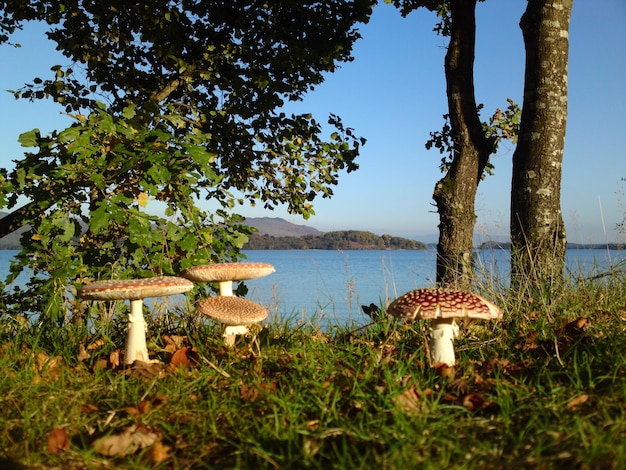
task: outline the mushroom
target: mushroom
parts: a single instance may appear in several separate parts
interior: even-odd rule
[[[470,292],[438,288],[424,288],[410,291],[396,299],[387,309],[387,313],[396,317],[413,319],[423,319],[430,320],[430,344],[432,364],[442,363],[451,366],[455,366],[455,356],[453,342],[460,332],[454,318],[497,319],[502,318],[502,312],[496,305],[481,296]]]
[[[217,296],[204,299],[197,305],[200,312],[225,325],[223,334],[225,345],[229,347],[234,346],[236,335],[249,333],[248,325],[259,322],[266,318],[268,314],[267,310],[261,306],[247,299],[233,296]]]
[[[240,262],[242,263],[221,263],[217,264],[196,266],[185,269],[179,275],[192,281],[201,282],[219,282],[220,296],[233,296],[232,282],[252,279],[262,277],[275,272],[274,266],[266,263]]]
[[[171,276],[156,276],[158,277],[130,280],[108,280],[98,281],[85,285],[78,290],[77,297],[88,300],[130,300],[130,313],[128,318],[129,322],[125,348],[125,364],[131,364],[136,360],[150,362],[146,344],[146,325],[143,315],[143,299],[151,297],[165,296],[187,292],[193,288],[193,283],[185,278]]]

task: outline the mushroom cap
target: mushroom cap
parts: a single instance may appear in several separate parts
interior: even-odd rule
[[[190,291],[193,287],[193,283],[187,279],[174,276],[156,276],[156,277],[137,279],[123,280],[108,280],[98,281],[82,286],[77,293],[77,297],[89,300],[137,300],[151,297],[164,296],[182,293]]]
[[[239,281],[257,278],[268,275],[276,271],[272,265],[265,263],[242,262],[240,263],[223,263],[190,267],[181,272],[180,276],[193,281],[200,282],[210,282]]]
[[[502,317],[502,312],[496,305],[481,296],[470,292],[439,288],[424,288],[410,291],[394,300],[388,308],[387,313],[396,317],[416,319],[460,318],[458,317],[485,319],[497,319]]]
[[[217,296],[207,298],[199,302],[198,307],[199,311],[215,320],[227,325],[246,325],[259,322],[266,318],[268,314],[267,310],[254,302],[244,298],[232,296]]]

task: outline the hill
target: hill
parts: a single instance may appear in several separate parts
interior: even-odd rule
[[[17,250],[21,249],[21,245],[20,240],[22,233],[28,230],[28,226],[19,229],[11,233],[0,239],[0,250]],[[0,211],[0,219],[9,214]]]
[[[258,229],[258,235],[267,235],[277,237],[297,237],[307,235],[320,235],[324,233],[310,226],[294,224],[278,217],[263,217],[259,218],[246,218],[245,224]]]
[[[322,232],[310,226],[294,224],[281,218],[263,217],[261,218],[246,218],[245,223],[258,229],[258,233],[252,235],[244,248],[250,250],[274,250],[297,249],[361,250],[376,249],[403,249],[412,250],[429,248],[424,244],[414,240],[388,235],[379,236],[371,232],[350,230]]]

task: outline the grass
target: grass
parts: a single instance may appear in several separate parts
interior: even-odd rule
[[[347,327],[323,331],[313,323],[292,328],[286,322],[267,325],[256,336],[239,339],[234,350],[224,349],[216,326],[179,313],[158,316],[150,327],[150,349],[163,363],[125,367],[116,364],[117,349],[123,342],[123,330],[102,324],[90,331],[66,329],[42,331],[5,318],[0,328],[0,468],[136,468],[373,468],[394,469],[417,468],[539,468],[617,469],[626,467],[626,280],[622,272],[594,280],[573,283],[548,307],[528,299],[510,298],[505,291],[491,293],[506,312],[502,324],[476,324],[465,327],[456,345],[459,364],[453,371],[429,368],[426,350],[427,334],[422,323],[403,324],[387,319],[353,332]],[[94,347],[81,354],[80,344]]]

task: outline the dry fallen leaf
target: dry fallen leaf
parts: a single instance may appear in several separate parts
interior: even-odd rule
[[[87,350],[92,351],[100,348],[106,344],[105,340],[101,338],[91,343],[87,346]]]
[[[439,362],[433,365],[433,369],[434,369],[436,374],[441,377],[452,378],[454,377],[456,372],[454,366],[449,366],[448,364]]]
[[[90,355],[85,348],[83,343],[80,343],[79,346],[78,355],[77,353],[77,358],[79,362],[82,362],[90,358]]]
[[[242,384],[240,388],[240,396],[243,401],[253,403],[261,397],[261,392],[257,388],[243,384]]]
[[[464,396],[462,401],[462,405],[467,409],[473,411],[480,409],[484,407],[486,403],[486,401],[483,394],[477,393],[471,393]]]
[[[137,360],[131,366],[126,369],[125,373],[127,376],[131,376],[149,378],[153,378],[162,376],[164,371],[165,365],[161,363],[148,362]]]
[[[170,361],[170,365],[175,368],[182,367],[189,367],[198,364],[199,360],[199,356],[194,348],[190,347],[184,347],[175,351]]]
[[[61,366],[63,359],[60,355],[53,358],[50,358],[47,353],[43,352],[36,353],[35,357],[37,368],[39,372],[46,370],[52,372]]]
[[[395,405],[402,411],[408,414],[413,414],[421,412],[423,407],[422,398],[422,394],[413,387],[412,387],[401,394],[397,396],[392,399]]]
[[[109,361],[111,368],[116,368],[120,366],[121,362],[120,357],[122,353],[119,349],[110,353],[109,357]]]
[[[39,382],[43,376],[54,378],[58,377],[61,371],[61,368],[63,364],[63,360],[62,356],[57,356],[51,359],[46,352],[40,352],[35,355],[36,369],[41,375],[34,378],[34,382]]]
[[[135,418],[139,418],[150,410],[150,406],[149,402],[143,401],[142,401],[135,407],[127,407],[123,409],[127,412],[127,413]]]
[[[96,452],[107,457],[121,457],[132,454],[138,450],[144,449],[156,443],[159,439],[158,434],[148,428],[137,425],[131,425],[123,430],[121,433],[111,435],[100,438],[93,442],[93,447]]]
[[[568,409],[573,409],[585,403],[590,399],[589,395],[585,394],[581,394],[571,399],[566,405]]]
[[[173,352],[181,348],[187,340],[187,336],[181,335],[162,335],[161,337],[165,344],[163,349],[167,351]]]
[[[305,437],[303,444],[303,454],[310,458],[318,454],[322,446],[321,442],[315,438]]]
[[[515,348],[525,352],[525,351],[532,350],[539,348],[539,344],[537,342],[538,334],[535,332],[531,332],[524,338],[524,342],[515,346]]]
[[[163,444],[162,442],[158,441],[150,448],[148,456],[150,460],[153,464],[157,464],[161,463],[166,460],[170,457],[169,453],[172,448]]]
[[[81,413],[91,413],[98,412],[99,410],[99,408],[95,405],[88,403],[81,405],[80,409]]]
[[[575,320],[571,321],[564,325],[560,332],[561,334],[566,335],[574,336],[583,334],[585,329],[590,325],[590,320],[585,317],[580,317]]]
[[[62,428],[55,428],[48,436],[47,443],[48,453],[56,454],[69,448],[70,442],[66,430]]]

